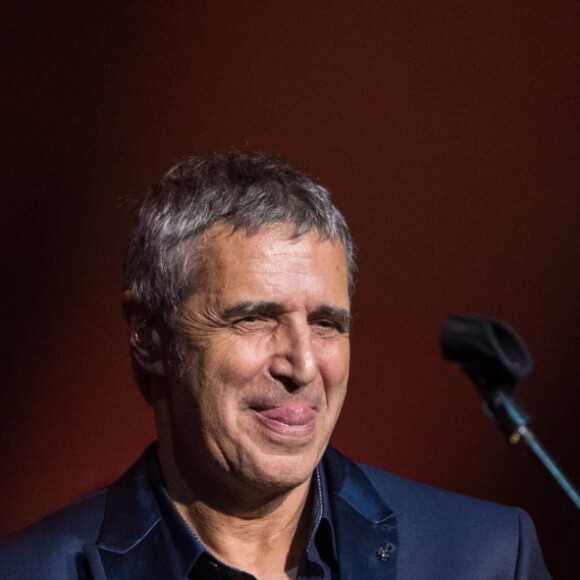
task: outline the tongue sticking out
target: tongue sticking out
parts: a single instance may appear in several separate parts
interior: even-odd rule
[[[315,410],[305,404],[300,404],[296,405],[286,405],[278,407],[261,409],[257,410],[262,417],[290,426],[301,426],[306,425],[314,421],[316,414]]]

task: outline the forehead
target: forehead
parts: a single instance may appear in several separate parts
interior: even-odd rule
[[[298,237],[294,237],[294,226],[276,224],[262,228],[255,233],[248,234],[240,230],[233,231],[226,226],[220,224],[211,228],[205,235],[206,280],[213,293],[255,293],[274,292],[291,295],[298,292],[307,292],[316,300],[326,301],[332,298],[334,302],[341,302],[344,307],[348,304],[348,271],[346,255],[342,243],[338,241],[323,240],[317,230],[312,230]]]

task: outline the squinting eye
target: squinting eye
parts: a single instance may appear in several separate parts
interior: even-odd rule
[[[253,330],[262,329],[268,326],[268,319],[260,315],[249,315],[238,319],[233,322],[233,326],[242,330]]]
[[[327,319],[319,319],[311,322],[317,326],[327,331],[336,331],[343,332],[342,325],[336,321]]]
[[[235,322],[238,323],[251,323],[260,322],[264,320],[263,318],[257,315],[251,315],[240,319]]]

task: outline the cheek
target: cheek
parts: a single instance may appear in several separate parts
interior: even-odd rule
[[[332,384],[346,383],[348,377],[350,352],[348,341],[343,341],[332,344],[323,344],[320,349],[318,358],[319,362],[319,367],[321,374],[326,381]]]
[[[240,389],[250,382],[253,378],[261,373],[267,361],[267,351],[258,339],[246,337],[240,337],[235,340],[228,341],[212,355],[212,373],[216,380],[225,391],[232,389],[236,390]]]

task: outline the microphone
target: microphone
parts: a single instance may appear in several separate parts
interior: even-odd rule
[[[442,333],[441,342],[443,356],[449,361],[460,363],[461,367],[481,389],[489,385],[503,384],[511,390],[515,388],[518,379],[530,373],[533,368],[533,360],[524,342],[508,324],[491,318],[486,318],[463,316],[451,316],[447,320]]]
[[[523,341],[507,323],[490,318],[466,316],[452,316],[447,318],[441,337],[441,348],[443,356],[449,361],[459,363],[460,367],[475,384],[485,402],[484,409],[496,422],[500,429],[512,444],[517,444],[523,439],[536,456],[576,506],[580,510],[580,495],[572,483],[553,460],[528,426],[532,419],[512,396],[519,379],[529,374],[534,366],[531,355]]]

